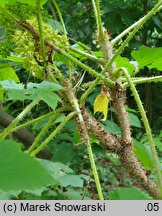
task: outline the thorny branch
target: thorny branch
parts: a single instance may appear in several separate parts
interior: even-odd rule
[[[93,133],[95,137],[99,139],[108,152],[115,153],[118,155],[123,167],[126,169],[132,179],[138,181],[140,188],[144,190],[150,194],[150,195],[156,199],[160,199],[160,197],[159,190],[154,182],[152,182],[146,174],[141,165],[135,156],[132,150],[132,146],[130,145],[123,145],[123,141],[114,135],[109,133],[104,127],[100,125],[98,121],[92,117],[90,115],[83,106],[82,109],[82,113],[83,117],[86,122],[86,127],[89,132]]]

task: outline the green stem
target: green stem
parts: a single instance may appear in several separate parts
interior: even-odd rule
[[[55,111],[48,113],[41,116],[37,118],[31,120],[22,124],[17,126],[18,127],[13,128],[12,133],[16,131],[22,129],[20,128],[24,128],[32,124],[34,124],[40,121],[53,115],[54,113],[55,115]]]
[[[89,137],[88,136],[87,142],[84,143],[86,144],[88,153],[91,166],[92,171],[96,185],[97,190],[98,194],[100,200],[104,200],[104,199],[101,186],[97,170],[95,163],[94,157],[93,154],[91,145]],[[71,99],[71,102],[73,105],[77,113],[80,123],[83,123],[84,121],[82,116],[81,111],[79,107],[79,105],[77,99],[73,99],[72,101]]]
[[[87,130],[86,129],[84,120],[79,106],[78,101],[75,96],[70,82],[65,80],[66,88],[65,90],[69,99],[70,102],[76,112],[78,116],[79,121],[78,126],[78,127],[82,128],[81,130],[82,132],[80,133],[82,137],[83,141],[84,140],[87,147],[87,149],[91,166],[92,171],[96,185],[97,190],[98,194],[100,200],[104,200],[104,199],[100,182],[98,174],[96,167],[94,158],[90,141]]]
[[[26,114],[30,112],[30,110],[40,101],[39,97],[38,99],[36,99],[33,101],[20,113],[11,123],[0,135],[0,140],[6,139],[4,138],[9,135],[13,130],[14,127],[23,119]]]
[[[90,60],[97,62],[95,63],[104,64],[104,61],[102,59],[98,58],[97,57],[93,55],[82,51],[74,48],[72,47],[70,47],[69,50],[73,52],[77,53],[87,58],[92,59]]]
[[[88,91],[85,91],[83,95],[82,95],[80,99],[80,103],[83,105],[85,102],[85,101],[89,95],[94,89],[100,80],[98,77],[94,82],[92,82],[91,86],[86,90]]]
[[[31,155],[34,156],[38,154],[52,139],[56,136],[68,121],[73,117],[76,112],[72,112],[65,117],[65,118],[56,128],[48,137],[44,142],[43,140],[43,142],[38,148],[31,152]]]
[[[146,114],[146,113],[142,104],[141,100],[137,91],[126,68],[121,68],[125,76],[133,94],[137,104],[139,110],[143,121],[147,136],[151,152],[152,152],[153,162],[154,160],[154,165],[157,177],[159,189],[160,189],[161,199],[162,197],[162,182],[161,169],[160,164],[157,153],[153,139],[153,138],[149,124]]]
[[[66,29],[62,16],[61,12],[55,0],[52,0],[53,3],[55,7],[59,17],[61,23],[63,28],[64,35],[67,37],[67,33]]]
[[[144,20],[147,15],[146,15],[133,24],[126,29],[120,34],[118,36],[111,40],[111,43],[114,45],[123,37],[127,34],[133,29],[141,23],[142,20],[143,22],[143,18]],[[162,7],[161,5],[157,11],[159,11]]]
[[[40,2],[42,1],[38,0],[36,2],[36,9],[38,10],[36,10],[38,25],[39,34],[40,44],[42,56],[43,62],[45,66],[46,63],[46,51],[44,41],[43,29],[42,24],[41,14],[40,10],[41,12],[41,7]]]
[[[28,151],[30,154],[39,143],[42,138],[54,123],[56,120],[60,115],[60,113],[55,113],[57,114],[53,114],[55,115],[51,117],[48,122],[43,128],[40,132],[31,146],[29,147]]]
[[[22,128],[24,128],[32,124],[36,124],[35,123],[40,121],[44,119],[54,115],[55,114],[59,112],[60,113],[61,113],[67,110],[70,110],[71,107],[69,106],[64,106],[60,108],[58,108],[58,109],[54,111],[43,115],[37,118],[31,120],[22,124],[17,126],[18,127],[13,128],[12,132],[14,132]]]
[[[102,25],[101,13],[99,4],[99,0],[92,0],[92,4],[94,9],[95,19],[96,19],[97,29],[98,36],[101,40],[103,38],[103,34]]]
[[[18,23],[19,21],[15,16],[3,7],[0,5],[0,12],[1,12],[7,16],[10,20],[15,21]]]
[[[88,141],[86,143],[88,153],[90,161],[91,167],[95,182],[99,198],[99,200],[104,200],[103,193],[102,194],[102,189],[99,178],[97,170],[95,163],[95,162],[92,150],[91,144],[89,138]]]
[[[128,43],[134,36],[138,31],[146,22],[146,21],[154,15],[162,4],[162,0],[158,2],[155,6],[141,21],[137,27],[136,25],[136,27],[129,35],[118,49],[114,55],[111,59],[106,65],[102,71],[101,74],[103,75],[107,72],[111,65],[117,57],[118,56],[119,56],[127,45]]]
[[[115,87],[115,83],[111,80],[102,75],[91,68],[81,62],[69,54],[63,50],[60,50],[60,52],[63,56],[67,57],[67,58],[75,63],[82,68],[88,72],[92,75],[98,78],[99,79],[103,80],[104,82],[108,84],[110,88],[114,88]]]
[[[138,84],[149,83],[154,82],[154,83],[158,82],[162,82],[162,76],[155,76],[155,77],[141,78],[136,78],[133,80],[132,81],[134,85]],[[128,87],[129,86],[128,82],[127,82],[123,84],[123,87]]]

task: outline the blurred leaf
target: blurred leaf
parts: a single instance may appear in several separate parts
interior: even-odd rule
[[[136,156],[140,161],[143,166],[147,169],[153,169],[154,165],[153,166],[153,161],[151,155],[145,145],[141,143],[134,139],[133,142],[134,140],[134,151]]]
[[[78,187],[82,188],[83,186],[83,181],[84,183],[82,176],[83,175],[67,175],[63,177],[60,179],[60,184],[64,187],[72,186],[74,187]]]
[[[138,189],[134,188],[118,188],[113,192],[111,193],[109,199],[112,200],[153,200],[149,195],[142,191]]]
[[[64,176],[65,176],[70,173],[71,173],[75,172],[70,168],[62,163],[58,162],[54,162],[41,159],[40,160],[41,164],[43,165],[45,169],[49,171],[53,177],[53,178],[57,180],[57,183],[61,184],[60,183],[60,179]]]
[[[130,74],[134,71],[136,70],[134,69],[136,69],[134,65],[129,62],[129,59],[128,59],[124,57],[118,56],[115,61],[117,69],[120,69],[121,67],[125,67],[128,71]]]
[[[6,192],[2,192],[1,194],[0,192],[0,200],[9,200],[11,196],[12,195]]]
[[[3,64],[4,67],[2,67],[2,63],[0,66],[0,81],[6,80],[10,79],[16,82],[17,84],[19,81],[19,79],[16,74],[12,67],[7,67],[4,65]]]
[[[120,128],[115,122],[108,120],[107,120],[104,122],[103,123],[106,127],[109,132],[114,134],[118,136],[121,134],[120,129]]]
[[[67,191],[63,193],[63,195],[66,199],[71,200],[81,200],[83,195],[83,191],[80,189],[76,190],[76,188],[74,189],[70,187],[66,189],[68,190]],[[91,199],[90,196],[86,196],[85,195],[84,200],[90,200]]]
[[[72,145],[73,144],[67,143],[61,143],[57,145],[55,145],[55,148],[53,161],[56,161],[54,162],[58,161],[66,164],[67,163],[68,163],[73,160],[73,159],[75,155],[74,149]],[[59,135],[62,136],[66,141],[66,139],[68,140],[69,139],[69,135],[67,134],[63,134]],[[66,152],[65,150],[66,148]]]
[[[129,113],[130,122],[131,126],[133,126],[138,128],[142,128],[141,122],[140,121],[138,117],[134,114],[130,112]]]
[[[21,151],[21,147],[20,144],[10,140],[6,140],[4,141],[0,141],[0,159],[1,157],[0,164],[0,189],[1,189],[7,192],[16,191],[24,191],[40,189],[51,184],[55,184],[55,180],[49,173],[40,163],[38,160],[25,153]]]
[[[63,32],[63,28],[61,24],[61,23],[54,19],[50,19],[48,22],[48,23],[52,28],[53,31],[58,30],[58,31]]]

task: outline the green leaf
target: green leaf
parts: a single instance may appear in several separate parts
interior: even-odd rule
[[[83,193],[82,189],[77,189],[76,191],[76,188],[72,188],[71,187],[67,188],[66,192],[63,192],[63,197],[64,195],[65,199],[72,200],[81,200],[83,195]],[[90,196],[86,196],[85,195],[84,200],[91,200]]]
[[[52,175],[54,179],[56,179],[59,184],[60,182],[60,178],[63,178],[61,177],[65,176],[70,173],[73,173],[73,170],[67,166],[62,163],[58,162],[54,162],[41,159],[40,158],[40,162],[46,170],[48,170],[51,175]]]
[[[71,138],[68,133],[66,134],[67,133],[63,133],[59,135],[62,137],[57,136],[59,137],[59,142],[62,142],[58,145],[55,145],[54,154],[54,158],[52,159],[56,162],[57,161],[67,164],[65,163],[68,163],[73,160],[75,156],[75,152],[73,146],[72,147],[71,143],[67,143],[68,139],[70,139]],[[60,141],[61,139],[61,138],[67,141],[66,142],[65,144],[64,141]],[[66,148],[66,152],[65,150]]]
[[[162,48],[150,48],[145,46],[141,46],[139,50],[138,51],[134,51],[133,50],[132,55],[134,58],[138,63],[140,68],[144,68],[142,67],[147,66],[149,69],[154,68],[159,69],[157,70],[162,70]]]
[[[11,195],[12,194],[10,194],[6,192],[2,192],[4,193],[0,193],[0,200],[9,200]]]
[[[140,189],[132,188],[118,188],[113,192],[111,193],[109,199],[112,200],[152,200],[152,199],[149,195],[144,192],[139,190]]]
[[[46,103],[47,103],[54,111],[57,105],[58,101],[60,101],[60,99],[56,94],[52,92],[53,93],[49,93],[49,91],[38,91],[38,93],[37,93],[40,98]]]
[[[64,187],[72,186],[74,187],[78,187],[82,188],[83,186],[84,181],[82,177],[83,176],[77,175],[67,175],[63,177],[60,179],[60,184]]]
[[[141,123],[139,119],[135,114],[131,113],[129,113],[130,122],[131,126],[137,127],[138,128],[142,128],[142,127]]]
[[[1,166],[0,173],[0,189],[6,192],[17,191],[23,191],[38,190],[51,184],[53,185],[55,182],[55,180],[49,173],[41,164],[38,160],[32,157],[28,154],[21,151],[21,145],[15,142],[15,141],[6,140],[4,141],[0,141],[0,168]]]
[[[1,64],[0,71],[0,81],[6,80],[11,79],[9,80],[14,80],[16,83],[19,82],[19,79],[16,74],[14,70],[12,69],[14,68],[8,67],[3,67],[3,69]]]
[[[26,87],[22,84],[17,84],[11,80],[7,80],[3,81],[0,81],[0,85],[2,85],[3,91],[4,89],[7,93],[9,101],[10,100],[24,100],[28,99],[29,100],[33,100],[37,97],[41,98],[44,102],[48,104],[53,110],[56,108],[58,100],[59,102],[60,100],[60,98],[52,91],[57,91],[62,88],[61,87],[60,85],[51,83],[46,81],[44,81],[41,83],[40,84],[36,83],[28,83]]]
[[[61,89],[62,88],[59,84],[55,84],[47,81],[44,81],[40,83],[28,83],[27,85],[27,89],[34,89],[45,90],[49,90],[53,91],[53,90],[57,91]]]
[[[134,71],[136,70],[134,69],[136,69],[134,65],[129,62],[129,59],[128,59],[124,57],[118,56],[115,61],[117,69],[120,69],[121,67],[125,67],[128,71],[130,74]]]
[[[57,180],[58,184],[59,184],[64,187],[72,186],[75,187],[83,187],[83,184],[84,180],[88,180],[90,178],[85,175],[81,174],[82,175],[76,175],[72,174],[75,172],[72,169],[62,163],[58,162],[53,162],[41,159],[40,161],[41,163],[45,168],[45,169],[49,171],[53,177],[53,178]]]
[[[121,134],[120,129],[120,128],[115,122],[108,120],[104,121],[106,122],[102,122],[106,127],[109,132],[114,134],[118,136]]]
[[[146,168],[144,169],[153,169],[154,165],[153,167],[153,161],[151,155],[148,150],[144,144],[142,144],[136,140],[134,138],[133,142],[134,140],[134,150],[136,157],[140,160],[141,164]]]
[[[18,2],[30,4],[30,5],[35,6],[36,4],[36,0],[0,0],[0,5],[10,4],[14,4]],[[41,5],[45,4],[47,0],[41,0]]]

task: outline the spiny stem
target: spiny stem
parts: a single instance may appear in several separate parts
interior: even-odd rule
[[[95,62],[100,64],[104,64],[104,61],[102,59],[98,58],[95,56],[91,54],[85,52],[81,50],[76,49],[72,47],[68,48],[73,52],[77,53],[87,58],[93,60],[91,61],[95,61]]]
[[[95,163],[95,162],[92,149],[90,141],[90,139],[88,139],[88,141],[86,143],[88,153],[90,162],[93,175],[95,180],[97,191],[98,192],[99,200],[104,200],[103,193],[102,194],[102,189],[99,178],[97,170]]]
[[[31,155],[34,156],[38,154],[52,139],[56,136],[68,121],[73,117],[76,112],[72,112],[65,117],[65,118],[56,128],[48,137],[44,142],[43,140],[43,142],[38,148],[31,152]]]
[[[134,78],[132,81],[134,85],[139,84],[147,83],[158,82],[162,82],[162,76],[156,76],[154,77],[148,77],[144,78],[146,77],[140,78],[141,77],[137,78]],[[129,86],[128,82],[125,83],[121,86],[125,87],[128,87]]]
[[[45,66],[46,60],[46,51],[44,41],[43,29],[42,25],[41,12],[40,13],[41,9],[40,0],[37,0],[36,3],[36,10],[37,18],[38,26],[39,34],[40,44],[42,56],[43,62]]]
[[[97,190],[98,194],[100,200],[104,200],[104,199],[100,182],[98,174],[96,167],[94,158],[92,150],[91,144],[86,127],[85,126],[86,123],[85,123],[79,106],[78,101],[75,96],[73,91],[71,83],[67,80],[67,82],[65,79],[65,91],[68,97],[70,102],[77,114],[79,121],[78,126],[80,130],[80,134],[85,142],[87,149],[91,166],[92,171],[96,185]]]
[[[115,87],[115,83],[111,80],[105,77],[91,68],[81,62],[69,54],[63,50],[60,50],[60,53],[66,57],[70,60],[72,61],[82,68],[88,72],[92,75],[98,78],[99,79],[103,80],[104,82],[108,84],[110,88],[114,88]]]
[[[22,124],[17,126],[18,127],[13,128],[12,132],[14,132],[20,129],[28,126],[35,123],[40,121],[51,116],[52,116],[57,113],[61,113],[67,110],[69,110],[72,108],[69,106],[64,106],[60,108],[58,108],[58,109],[54,111],[43,115],[37,118],[31,120]]]
[[[22,128],[24,128],[32,124],[34,124],[48,117],[52,116],[55,112],[55,111],[48,113],[41,116],[37,118],[31,120],[22,124],[17,126],[18,127],[13,128],[12,133]]]
[[[102,25],[101,13],[99,4],[99,0],[92,0],[92,4],[94,9],[95,19],[96,19],[97,29],[98,36],[101,40],[103,38],[103,34]]]
[[[154,15],[162,4],[162,0],[160,1],[156,4],[156,5],[142,20],[139,24],[129,35],[118,49],[114,55],[111,59],[106,65],[102,71],[101,73],[103,76],[110,67],[112,63],[113,63],[117,56],[119,56],[127,45],[128,43],[134,36],[138,31],[146,22],[146,21]]]
[[[162,197],[162,179],[160,163],[158,157],[157,153],[153,139],[152,132],[151,134],[151,129],[147,118],[146,113],[142,104],[141,100],[137,91],[126,68],[121,68],[121,69],[123,72],[131,89],[137,104],[139,110],[143,121],[147,136],[149,144],[153,159],[154,163],[154,165],[157,177],[159,189],[160,189],[161,199]]]
[[[82,95],[80,99],[80,103],[83,105],[85,102],[87,98],[94,89],[100,80],[99,78],[95,78],[97,79],[93,82],[92,83],[88,89],[87,88],[87,92],[86,90],[83,95]]]
[[[65,36],[67,37],[67,33],[66,29],[62,15],[57,3],[55,2],[57,1],[53,0],[52,1],[57,11],[60,21],[62,25],[63,31]]]
[[[56,120],[60,115],[60,113],[57,113],[55,114],[50,118],[48,122],[43,128],[40,132],[31,146],[29,147],[28,151],[30,154],[39,143],[42,138],[45,134],[50,128],[54,123]]]
[[[30,110],[41,100],[38,98],[34,100],[21,112],[11,123],[0,135],[0,140],[6,139],[4,138],[9,135],[13,130],[13,129],[23,118],[29,111],[30,113]]]
[[[136,22],[123,31],[123,32],[113,39],[111,41],[112,45],[114,45],[123,37],[127,34],[133,29],[141,23],[142,20],[143,22],[143,18],[144,20],[147,15],[146,15],[140,19]],[[161,5],[157,11],[159,11],[162,7]]]

